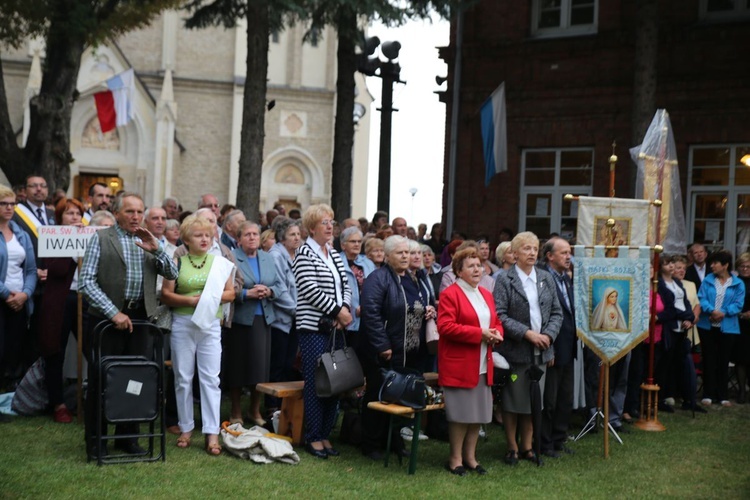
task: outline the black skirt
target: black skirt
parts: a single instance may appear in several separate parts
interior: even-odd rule
[[[252,326],[243,325],[234,323],[231,328],[224,331],[223,346],[222,375],[224,388],[251,386],[260,383],[270,382],[271,334],[271,328],[267,326],[262,316],[256,316]]]

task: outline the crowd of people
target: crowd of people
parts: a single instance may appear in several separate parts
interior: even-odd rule
[[[453,474],[488,473],[475,456],[482,424],[504,424],[507,446],[503,461],[510,465],[573,453],[567,444],[573,411],[596,412],[600,360],[577,339],[572,279],[575,268],[570,243],[556,234],[541,242],[536,234],[503,229],[495,247],[484,234],[472,240],[457,232],[445,238],[441,225],[410,227],[405,219],[378,212],[371,218],[337,220],[325,203],[287,212],[281,202],[265,214],[248,214],[205,193],[193,211],[186,211],[174,197],[148,209],[138,193],[122,192],[113,197],[107,185],[93,184],[85,200],[70,199],[60,192],[50,201],[46,180],[34,174],[19,191],[0,186],[0,373],[3,387],[10,391],[39,356],[44,360],[49,409],[55,422],[68,423],[73,419],[63,397],[63,364],[68,337],[76,331],[78,293],[85,299],[84,340],[88,346],[95,324],[108,319],[117,331],[102,346],[102,354],[149,354],[150,340],[134,328],[133,320],[153,320],[165,310],[171,311],[168,340],[172,368],[164,419],[179,448],[190,448],[195,427],[194,401],[199,398],[204,449],[210,456],[220,455],[220,421],[264,426],[281,404],[275,397],[262,398],[256,387],[259,383],[304,380],[305,450],[321,460],[340,454],[330,438],[340,413],[338,397],[322,398],[315,392],[315,369],[321,353],[346,344],[355,350],[367,380],[362,401],[362,453],[375,461],[382,458],[388,436],[388,417],[366,406],[378,398],[383,368],[437,373],[444,392],[450,447],[446,468]],[[695,243],[682,255],[661,255],[656,294],[655,375],[660,391],[659,410],[673,413],[679,399],[681,409],[705,412],[714,404],[730,407],[729,366],[734,363],[738,384],[736,403],[745,403],[750,347],[750,252],[735,259],[726,249],[709,254],[703,244]],[[646,376],[648,340],[611,367],[610,424],[621,432],[640,415],[640,386]],[[38,227],[51,224],[106,226],[91,237],[80,272],[74,258],[38,258]],[[625,329],[614,290],[607,290],[592,319],[595,329]],[[86,410],[86,447],[90,455],[107,454],[91,439],[96,413],[89,397]],[[494,366],[498,358],[508,363],[511,374],[498,394],[491,389],[498,382]],[[143,453],[136,438],[116,439],[114,446],[124,453]],[[428,349],[427,330],[436,326],[439,336],[437,354]],[[541,409],[541,441],[534,443],[534,407]],[[222,393],[230,399],[230,414],[221,416]],[[120,424],[116,434],[135,434],[136,426]],[[394,436],[396,453],[408,454],[399,435]],[[540,402],[528,388],[538,383]],[[697,375],[704,384],[698,401]]]

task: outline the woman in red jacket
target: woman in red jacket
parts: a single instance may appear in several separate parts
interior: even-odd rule
[[[462,476],[467,473],[467,469],[482,475],[488,473],[476,460],[475,453],[481,424],[490,422],[492,414],[492,401],[491,390],[493,370],[492,359],[492,347],[503,340],[503,331],[497,316],[492,294],[478,286],[482,275],[482,265],[476,248],[468,248],[456,253],[451,265],[458,280],[442,292],[438,318],[438,330],[440,334],[438,348],[439,384],[444,390],[446,412],[449,425],[450,457],[447,467],[451,473]]]

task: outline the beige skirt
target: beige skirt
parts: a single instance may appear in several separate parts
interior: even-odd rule
[[[481,374],[479,378],[479,382],[477,386],[473,388],[460,388],[444,387],[444,396],[447,421],[456,423],[473,424],[490,423],[492,415],[492,398],[491,389],[487,384],[486,374]]]

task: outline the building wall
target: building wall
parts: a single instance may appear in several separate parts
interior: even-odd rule
[[[635,168],[627,150],[635,145],[630,135],[635,61],[635,12],[631,2],[598,2],[597,33],[589,35],[553,38],[533,37],[531,28],[532,2],[481,2],[468,10],[465,17],[462,86],[458,134],[458,163],[454,214],[455,227],[470,234],[485,233],[494,237],[503,226],[519,229],[522,185],[521,174],[522,151],[529,148],[582,146],[594,148],[593,196],[608,196],[609,158],[615,140],[618,163],[616,196],[633,197]],[[732,23],[701,21],[698,1],[673,1],[659,2],[659,47],[656,106],[669,111],[677,144],[683,191],[686,183],[689,144],[749,141],[750,135],[744,123],[750,100],[748,81],[750,70],[745,62],[748,17]],[[508,138],[508,172],[495,176],[487,189],[484,185],[484,165],[478,109],[503,80],[506,86]],[[450,47],[441,51],[449,67],[449,86],[452,81],[456,30],[453,22]],[[450,89],[442,96],[447,105],[446,141],[449,145],[452,96]],[[445,181],[447,186],[449,147],[446,151]],[[447,211],[447,192],[443,202]]]

